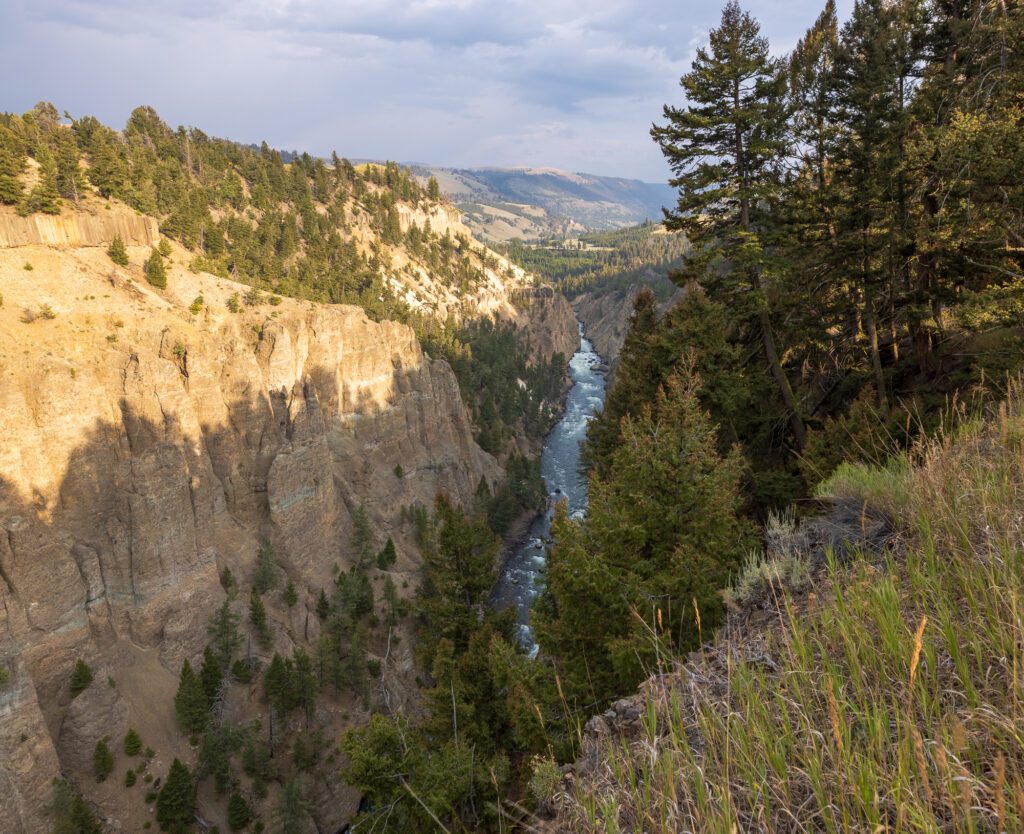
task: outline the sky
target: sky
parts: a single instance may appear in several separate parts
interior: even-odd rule
[[[45,100],[76,117],[91,115],[118,129],[137,105],[151,105],[170,126],[195,126],[209,135],[325,156],[385,159],[449,166],[547,167],[657,182],[668,178],[668,169],[648,133],[652,122],[661,121],[663,104],[683,104],[679,80],[721,16],[721,0],[252,0],[0,0],[0,111],[23,113]],[[825,0],[740,0],[760,22],[775,54],[785,54],[812,24]],[[848,15],[854,0],[839,0],[840,21]]]

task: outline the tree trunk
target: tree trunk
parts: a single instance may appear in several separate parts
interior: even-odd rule
[[[863,293],[864,303],[864,321],[868,338],[869,347],[879,407],[884,418],[889,418],[889,409],[880,359],[877,331],[872,301],[866,291]]]
[[[778,358],[769,317],[767,311],[763,311],[758,314],[765,357],[789,415],[789,420],[798,452],[802,452],[806,445],[806,432],[802,420],[799,415],[794,395]]]

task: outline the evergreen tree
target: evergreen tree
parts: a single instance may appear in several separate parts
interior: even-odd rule
[[[167,276],[162,256],[156,249],[152,249],[151,254],[144,265],[144,272],[149,283],[154,286],[160,289],[166,288],[167,284]]]
[[[103,834],[103,828],[96,819],[91,809],[79,794],[73,793],[65,780],[55,778],[52,783],[54,790],[53,810],[55,815],[54,834]]]
[[[428,180],[427,191],[427,195],[429,200],[436,202],[441,200],[441,194],[439,184],[437,180],[434,176],[430,176]]]
[[[140,752],[142,745],[142,740],[138,733],[130,727],[124,739],[124,747],[126,755],[132,756],[136,755]]]
[[[730,0],[724,8],[720,25],[709,33],[710,49],[699,48],[690,72],[681,79],[688,103],[684,109],[665,105],[666,126],[653,126],[651,132],[676,176],[669,181],[679,192],[676,209],[666,213],[666,229],[686,232],[692,247],[683,281],[695,278],[703,283],[712,295],[728,304],[741,320],[749,320],[757,329],[765,361],[787,413],[797,449],[805,446],[805,430],[796,400],[779,358],[771,315],[768,279],[770,274],[764,231],[771,218],[762,211],[779,187],[783,156],[787,148],[787,115],[784,98],[785,78],[778,63],[770,57],[768,43],[755,19]]]
[[[51,214],[59,214],[61,209],[60,195],[57,184],[57,168],[49,148],[44,144],[40,144],[36,151],[36,159],[39,164],[37,184],[33,188],[27,199],[27,206],[29,211]]]
[[[420,590],[420,612],[426,624],[420,633],[420,649],[426,658],[433,657],[440,639],[449,638],[458,653],[465,651],[472,633],[476,631],[487,610],[487,599],[496,579],[500,539],[493,534],[483,517],[470,518],[445,494],[439,493],[435,500],[435,514],[439,524],[436,546],[423,552],[425,579]]]
[[[204,649],[203,663],[200,670],[199,677],[204,692],[210,704],[214,704],[220,697],[224,679],[224,670],[209,644]]]
[[[263,538],[258,546],[256,564],[254,572],[253,583],[257,591],[262,595],[276,585],[277,563],[275,550],[269,539]]]
[[[162,831],[174,826],[186,826],[192,822],[195,809],[195,801],[191,776],[187,767],[176,758],[172,762],[167,778],[158,795],[156,802],[156,817]]]
[[[326,620],[330,611],[330,604],[324,589],[321,589],[316,608],[318,616],[320,620]]]
[[[286,584],[284,597],[285,601],[289,608],[294,607],[297,603],[298,599],[298,595],[293,582],[290,577]]]
[[[374,554],[374,537],[372,527],[364,503],[361,503],[352,513],[352,531],[350,539],[350,546],[355,567],[363,570],[371,564]]]
[[[272,643],[272,633],[268,623],[265,607],[260,596],[254,586],[251,590],[249,609],[249,619],[255,630],[259,641],[266,649]]]
[[[114,766],[114,759],[110,750],[105,741],[101,739],[96,743],[93,754],[93,765],[95,777],[97,782],[103,782],[112,771]]]
[[[250,810],[248,804],[237,790],[231,793],[228,803],[227,810],[227,822],[230,830],[235,831],[243,829],[247,826],[250,819]]]
[[[23,187],[19,178],[25,169],[26,161],[26,153],[23,143],[8,129],[0,123],[0,203],[13,205],[21,201],[23,193]]]
[[[179,724],[184,731],[192,733],[201,732],[205,727],[208,719],[209,701],[201,683],[186,658],[183,664],[179,680],[179,684],[174,700],[176,714]]]
[[[723,458],[718,454],[716,432],[699,401],[700,382],[691,358],[669,377],[654,404],[622,422],[623,442],[615,453],[607,478],[592,477],[587,518],[578,522],[568,519],[563,503],[552,525],[555,543],[549,561],[545,594],[533,617],[538,642],[545,654],[553,658],[565,688],[584,704],[631,690],[654,665],[658,640],[681,652],[694,647],[699,639],[694,604],[698,607],[705,633],[722,619],[721,593],[750,540],[747,525],[739,519],[739,486],[743,468],[738,449]]]
[[[72,698],[76,697],[79,694],[93,682],[93,674],[90,668],[83,660],[79,659],[76,664],[71,677],[70,686]]]
[[[399,598],[396,586],[390,575],[385,578],[383,594],[384,606],[385,624],[391,627],[397,625],[404,612],[404,606],[402,600]]]
[[[212,620],[207,629],[212,649],[220,664],[220,668],[224,671],[228,669],[235,654],[242,645],[242,638],[238,631],[238,627],[241,617],[231,610],[229,601],[225,600],[221,607],[215,613]]]
[[[280,715],[289,711],[293,705],[292,695],[293,685],[293,673],[291,661],[287,661],[275,652],[264,676],[264,688],[267,698],[271,705]]]
[[[123,267],[128,265],[129,260],[124,241],[121,236],[117,233],[107,250],[107,254],[114,263]]]
[[[80,191],[84,181],[80,163],[80,152],[72,132],[61,129],[57,129],[50,135],[55,145],[55,154],[57,169],[56,181],[60,196],[73,200],[78,205],[80,197]]]
[[[397,555],[394,543],[389,535],[384,547],[377,555],[377,567],[381,570],[385,570],[394,565],[397,559]]]
[[[623,417],[631,413],[638,413],[643,404],[651,402],[660,380],[653,365],[650,342],[657,330],[658,322],[657,298],[649,288],[643,286],[635,297],[626,335],[619,356],[619,368],[613,385],[608,393],[603,407],[588,425],[585,444],[581,451],[581,466],[587,470],[596,468],[599,474],[606,474],[614,451],[620,441],[620,424]]]
[[[301,648],[297,648],[293,656],[292,677],[290,687],[292,700],[296,706],[302,707],[306,713],[307,721],[311,719],[315,709],[318,690],[318,683],[311,657]]]
[[[129,179],[126,161],[121,154],[120,142],[112,131],[97,124],[93,128],[88,128],[91,134],[89,144],[90,166],[88,170],[88,178],[104,198],[129,196],[127,184]]]
[[[304,834],[306,821],[309,815],[309,804],[305,797],[306,779],[300,776],[295,776],[287,781],[281,793],[279,802],[274,812],[275,825],[273,830],[275,834]]]

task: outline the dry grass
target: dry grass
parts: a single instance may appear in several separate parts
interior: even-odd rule
[[[1024,589],[1024,400],[1019,383],[988,424],[972,423],[918,448],[909,459],[875,470],[844,467],[825,488],[834,495],[874,506],[898,520],[900,533],[894,548],[844,564],[832,559],[819,588],[818,604],[798,612],[784,591],[774,599],[776,627],[751,634],[728,630],[671,674],[651,680],[632,729],[593,721],[581,744],[596,766],[572,779],[554,802],[560,809],[551,830],[580,832],[911,831],[974,832],[1024,830],[1024,713],[1021,695]]]

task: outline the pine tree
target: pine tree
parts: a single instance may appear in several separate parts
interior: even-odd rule
[[[397,555],[394,543],[391,537],[389,536],[383,549],[378,553],[377,560],[377,567],[381,570],[387,570],[390,566],[394,565],[397,559]]]
[[[128,265],[129,259],[124,241],[121,236],[117,233],[107,250],[107,254],[114,263],[123,267]]]
[[[287,781],[281,793],[279,802],[274,812],[275,826],[273,830],[275,834],[305,834],[305,823],[309,815],[309,804],[305,797],[306,779],[300,776],[296,776]]]
[[[235,653],[240,649],[243,641],[238,631],[238,627],[241,617],[231,610],[229,601],[225,600],[221,607],[216,611],[207,629],[210,640],[211,647],[219,662],[222,670],[226,671],[230,666]]]
[[[739,517],[742,459],[737,448],[724,457],[718,454],[716,431],[699,401],[700,384],[691,356],[666,381],[654,404],[622,421],[623,444],[615,451],[608,477],[592,476],[588,512],[584,521],[572,522],[561,504],[552,527],[555,543],[549,562],[545,596],[535,611],[534,622],[539,646],[554,661],[566,689],[577,698],[600,699],[631,690],[657,660],[652,635],[657,634],[677,652],[695,647],[699,635],[693,604],[697,604],[705,633],[722,619],[721,591],[738,566],[750,533]]]
[[[142,745],[142,740],[138,733],[130,727],[124,739],[124,747],[126,755],[132,756],[136,755],[140,752]]]
[[[352,513],[352,531],[350,539],[350,546],[355,567],[361,569],[368,567],[372,561],[374,556],[373,531],[365,506],[362,502]]]
[[[769,303],[765,230],[771,218],[762,210],[778,190],[783,156],[787,148],[787,115],[784,98],[785,78],[778,63],[769,56],[769,46],[756,20],[732,0],[723,9],[720,25],[709,33],[710,49],[699,48],[690,72],[681,79],[688,103],[684,109],[665,105],[666,126],[653,126],[651,132],[676,176],[669,183],[679,191],[676,209],[666,213],[666,229],[686,232],[692,246],[683,280],[699,279],[714,297],[727,302],[739,319],[756,323],[767,368],[788,414],[795,444],[799,450],[806,444],[805,430],[796,400],[779,358]]]
[[[324,589],[321,589],[316,608],[317,614],[320,620],[326,620],[330,611],[330,604]]]
[[[260,594],[265,593],[276,584],[277,564],[275,550],[269,539],[264,538],[258,546],[256,564],[253,579],[253,585]]]
[[[167,276],[165,267],[161,255],[156,249],[152,249],[151,254],[144,265],[144,271],[148,282],[152,285],[160,289],[166,288],[167,284]]]
[[[293,675],[291,661],[286,661],[276,651],[264,675],[264,690],[268,700],[273,708],[280,714],[288,712],[292,706],[292,679]]]
[[[96,743],[93,754],[93,765],[95,777],[97,782],[103,782],[112,771],[114,766],[114,759],[110,750],[105,741],[101,739]]]
[[[57,184],[57,168],[49,148],[44,144],[40,144],[36,152],[36,159],[39,164],[38,175],[38,181],[26,199],[29,211],[51,214],[59,214],[61,209],[60,195]]]
[[[236,790],[231,795],[228,802],[227,811],[227,822],[230,830],[237,831],[245,828],[250,820],[250,810],[248,804],[239,792]]]
[[[653,367],[650,342],[658,328],[657,298],[649,288],[643,286],[633,300],[633,310],[628,322],[628,328],[619,356],[619,369],[601,410],[587,426],[586,440],[581,451],[581,464],[586,471],[596,468],[599,474],[606,474],[613,453],[620,443],[620,424],[623,417],[631,413],[638,413],[641,406],[651,401],[662,377],[658,372],[664,370]]]
[[[389,574],[385,579],[383,592],[385,623],[390,627],[397,625],[404,612],[404,605],[399,597],[395,584]]]
[[[79,659],[76,664],[72,674],[70,684],[71,694],[73,698],[80,694],[86,688],[93,682],[93,674],[90,668],[83,660]]]
[[[265,607],[260,596],[254,586],[251,590],[249,609],[249,619],[255,630],[259,641],[265,648],[269,646],[272,640],[272,634],[267,619]]]
[[[427,189],[427,193],[428,199],[435,202],[440,201],[441,195],[439,184],[437,180],[434,176],[430,176],[428,180]]]
[[[294,607],[297,603],[298,599],[298,595],[293,582],[290,577],[286,584],[284,597],[285,601],[289,608]]]
[[[173,826],[186,826],[192,822],[195,809],[195,801],[191,776],[187,767],[175,758],[172,763],[166,780],[156,800],[156,818],[163,831]]]
[[[204,648],[203,662],[199,674],[202,688],[210,704],[214,704],[221,695],[225,671],[220,664],[219,660],[209,645]]]
[[[192,733],[201,732],[205,727],[208,719],[209,701],[199,679],[186,658],[183,664],[179,680],[179,684],[174,700],[176,714],[179,724],[184,731]]]
[[[25,168],[26,162],[26,154],[24,146],[18,138],[4,126],[0,124],[0,203],[13,205],[21,201],[23,194],[23,187],[19,179]]]
[[[488,596],[496,580],[498,552],[501,540],[492,533],[483,517],[470,518],[443,493],[439,493],[435,501],[435,514],[439,525],[436,546],[426,549],[423,554],[425,577],[421,590],[420,610],[427,625],[421,631],[419,648],[426,659],[433,658],[439,639],[448,638],[459,653],[464,652],[471,636],[479,626],[480,618],[485,615]]]
[[[103,834],[103,828],[96,819],[90,807],[79,794],[72,792],[68,784],[63,779],[54,778],[52,784],[54,791],[53,809],[55,815],[54,834]]]

